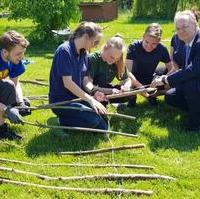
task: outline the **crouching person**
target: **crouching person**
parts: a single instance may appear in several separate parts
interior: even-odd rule
[[[5,116],[9,119],[11,123],[20,123],[21,121],[18,109],[12,107],[16,105],[23,106],[20,110],[21,115],[27,115],[31,113],[27,108],[24,102],[23,97],[21,86],[20,86],[18,77],[25,72],[25,68],[21,61],[29,43],[23,36],[18,33],[14,31],[10,31],[3,34],[0,38],[0,139],[21,139],[21,137],[10,130],[5,122]],[[5,79],[9,76],[10,80]]]

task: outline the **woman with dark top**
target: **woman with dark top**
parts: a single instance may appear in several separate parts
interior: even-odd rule
[[[94,109],[96,111],[83,111],[71,109],[53,109],[53,112],[57,115],[59,119],[60,125],[67,126],[85,127],[103,129],[109,128],[106,122],[99,113],[103,114],[106,113],[106,108],[102,104],[86,93],[83,89],[84,86],[83,79],[87,71],[88,64],[87,51],[96,46],[99,42],[102,36],[102,32],[100,27],[96,24],[91,22],[82,22],[76,29],[72,35],[70,40],[65,42],[59,46],[55,53],[50,74],[50,79],[49,102],[51,103],[60,102],[66,100],[71,100],[78,97],[86,102],[74,103],[69,103],[65,106],[78,107],[84,109],[90,110]]]

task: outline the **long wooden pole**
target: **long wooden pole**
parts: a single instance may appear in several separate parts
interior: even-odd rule
[[[27,162],[16,160],[10,159],[0,158],[0,162],[6,162],[19,164],[23,164],[31,166],[47,166],[58,167],[62,166],[71,167],[86,167],[101,168],[112,167],[121,168],[144,169],[154,169],[154,167],[153,166],[143,165],[124,164],[93,164],[75,163],[46,163],[42,164],[36,163]]]
[[[94,193],[109,194],[132,194],[141,195],[145,195],[149,196],[153,194],[153,191],[137,190],[131,189],[127,189],[109,188],[78,188],[68,187],[54,186],[50,186],[38,184],[31,183],[19,181],[9,180],[4,178],[0,178],[0,183],[15,184],[13,185],[26,186],[33,187],[47,189],[65,191],[72,191],[84,193],[91,193],[96,194]]]
[[[59,106],[43,107],[24,107],[16,106],[17,109],[28,109],[33,111],[47,109],[68,109],[81,111],[94,112],[96,111],[90,108],[73,107],[71,106]],[[111,113],[107,112],[109,113],[105,113],[102,115],[113,116],[117,117],[131,120],[135,120],[137,118],[129,115],[128,115],[116,113]]]
[[[78,176],[66,176],[68,177],[62,176],[58,176],[54,177],[45,175],[42,175],[38,173],[30,172],[16,169],[12,168],[4,167],[0,167],[0,171],[12,172],[16,174],[23,174],[37,177],[38,178],[44,180],[50,180],[48,181],[57,180],[67,181],[74,180],[96,180],[100,179],[107,180],[153,180],[158,179],[171,180],[175,180],[175,178],[168,176],[156,174],[111,174],[94,175]]]
[[[23,120],[23,123],[29,125],[35,126],[43,128],[56,129],[62,129],[73,130],[80,131],[82,133],[94,132],[104,134],[108,134],[106,133],[113,134],[127,137],[131,137],[135,138],[139,137],[138,135],[125,133],[114,131],[109,130],[95,129],[91,128],[77,127],[62,126],[48,125],[41,124],[37,123],[34,123]]]
[[[42,82],[35,80],[20,80],[21,83],[28,83],[42,86],[49,86],[49,84],[47,83]]]
[[[113,99],[117,98],[130,96],[143,93],[144,92],[156,91],[158,89],[154,88],[142,88],[140,89],[135,89],[131,91],[123,92],[122,92],[118,94],[107,95],[106,97],[109,99]],[[49,104],[43,104],[45,105],[36,106],[39,108],[44,107],[48,107],[62,105],[69,103],[75,102],[79,102],[83,100],[80,98],[75,98],[77,99],[68,100],[60,102],[53,103]]]
[[[113,151],[119,151],[131,149],[138,149],[143,148],[146,146],[143,144],[139,144],[135,145],[125,145],[116,147],[106,148],[99,149],[93,150],[84,151],[80,151],[70,152],[72,151],[66,152],[60,152],[57,154],[66,155],[85,155],[96,154],[108,152]]]

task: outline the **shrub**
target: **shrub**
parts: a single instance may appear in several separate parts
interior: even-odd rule
[[[66,28],[69,24],[71,20],[77,20],[80,18],[79,5],[79,0],[16,0],[10,0],[9,3],[9,9],[11,12],[10,18],[13,19],[19,20],[20,19],[28,18],[32,19],[35,24],[36,22],[36,30],[35,32],[40,39],[44,39],[48,37],[51,33],[52,28],[53,29],[59,29]]]

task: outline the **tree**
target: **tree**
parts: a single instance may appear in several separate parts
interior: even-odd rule
[[[29,18],[33,20],[33,22],[37,24],[36,30],[35,32],[40,39],[43,39],[47,37],[51,34],[51,30],[54,29],[59,29],[66,28],[69,24],[71,20],[77,20],[80,18],[79,5],[79,0],[16,0],[10,0],[9,3],[9,9],[11,12],[10,18],[18,20],[19,19]]]
[[[171,19],[173,18],[178,6],[179,0],[164,0],[166,1],[160,0],[135,0],[134,9],[134,17],[140,18],[138,17],[144,18],[148,18],[146,17],[152,18]]]

